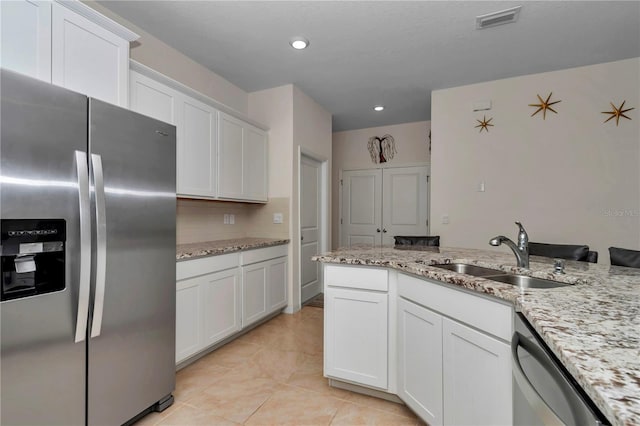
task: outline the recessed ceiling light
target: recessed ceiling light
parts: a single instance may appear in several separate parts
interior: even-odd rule
[[[382,105],[377,105],[373,107],[374,110],[380,112],[378,111],[382,111],[386,108]]]
[[[290,44],[294,49],[301,50],[307,48],[309,44],[308,40],[302,37],[295,37],[290,40]]]

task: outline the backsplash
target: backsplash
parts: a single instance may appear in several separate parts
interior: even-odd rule
[[[279,238],[288,238],[289,232],[289,198],[272,198],[267,205],[229,202],[182,199],[177,199],[177,210],[176,229],[177,244],[182,244],[209,241],[250,237]],[[235,214],[235,224],[224,224],[224,214]],[[273,216],[275,212],[283,214],[283,224],[273,224]]]

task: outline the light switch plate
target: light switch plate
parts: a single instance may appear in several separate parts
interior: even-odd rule
[[[283,214],[281,213],[274,213],[273,218],[273,223],[276,224],[282,224],[283,222]]]
[[[230,218],[229,219],[229,214],[224,214],[223,223],[225,224],[229,224]]]
[[[229,224],[233,225],[234,223],[235,225],[235,214],[230,214],[229,217]]]

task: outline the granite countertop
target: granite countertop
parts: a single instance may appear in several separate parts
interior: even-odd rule
[[[235,252],[274,246],[288,244],[290,239],[247,238],[241,238],[239,239],[232,239],[211,241],[207,242],[184,244],[177,245],[176,252],[176,260],[182,260],[191,259],[201,257],[218,255]]]
[[[625,268],[580,262],[567,261],[564,276],[553,273],[553,259],[531,256],[530,271],[516,267],[514,254],[497,251],[447,248],[422,248],[418,250],[398,250],[391,247],[368,249],[344,249],[316,256],[313,260],[328,263],[389,267],[408,273],[445,282],[490,295],[512,302],[518,311],[522,312],[551,349],[613,425],[640,425],[640,269]],[[429,265],[447,262],[466,263],[570,283],[574,285],[550,289],[520,289],[511,285],[436,268]]]

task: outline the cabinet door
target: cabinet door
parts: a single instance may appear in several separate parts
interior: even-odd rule
[[[244,131],[242,122],[224,113],[220,113],[218,147],[218,181],[219,179],[218,193],[220,198],[242,199],[244,197],[243,190],[243,135]]]
[[[513,424],[512,407],[512,387],[510,345],[454,321],[443,318],[443,329],[444,425],[453,425],[471,424],[478,425],[509,425]]]
[[[443,407],[442,392],[442,316],[399,297],[398,302],[398,381],[400,398],[426,422],[430,425],[434,426],[443,424],[442,411]]]
[[[326,287],[325,332],[325,375],[331,377],[381,389],[387,389],[388,378],[388,295],[383,293]]]
[[[283,257],[270,261],[268,281],[268,310],[270,313],[287,305],[287,257]]]
[[[201,349],[202,336],[201,319],[201,305],[200,301],[201,297],[201,278],[199,277],[177,282],[176,305],[176,362],[180,362]]]
[[[122,38],[57,3],[52,3],[52,83],[104,101],[124,107],[128,107],[129,42]]]
[[[162,121],[175,125],[177,125],[178,108],[181,103],[178,92],[152,79],[134,71],[130,72],[130,109],[137,112]]]
[[[241,320],[240,285],[239,268],[234,268],[229,270],[207,275],[203,279],[202,285],[203,287],[202,296],[204,320],[204,347],[211,346],[241,329]]]
[[[243,319],[242,326],[245,327],[268,314],[267,289],[267,275],[269,266],[268,262],[261,262],[255,264],[243,267],[243,275],[242,279],[243,293],[243,306],[242,315]]]
[[[216,179],[217,111],[211,107],[194,99],[185,96],[181,108],[181,118],[179,122],[177,156],[177,193],[182,195],[212,198],[216,196]]]
[[[267,201],[267,179],[268,181],[267,170],[268,155],[267,148],[267,137],[266,133],[249,125],[245,125],[243,136],[243,169],[243,186],[242,190],[244,199],[258,201]]]
[[[51,83],[51,1],[34,1],[20,0],[18,1],[0,1],[0,13],[1,67],[8,69]]]

